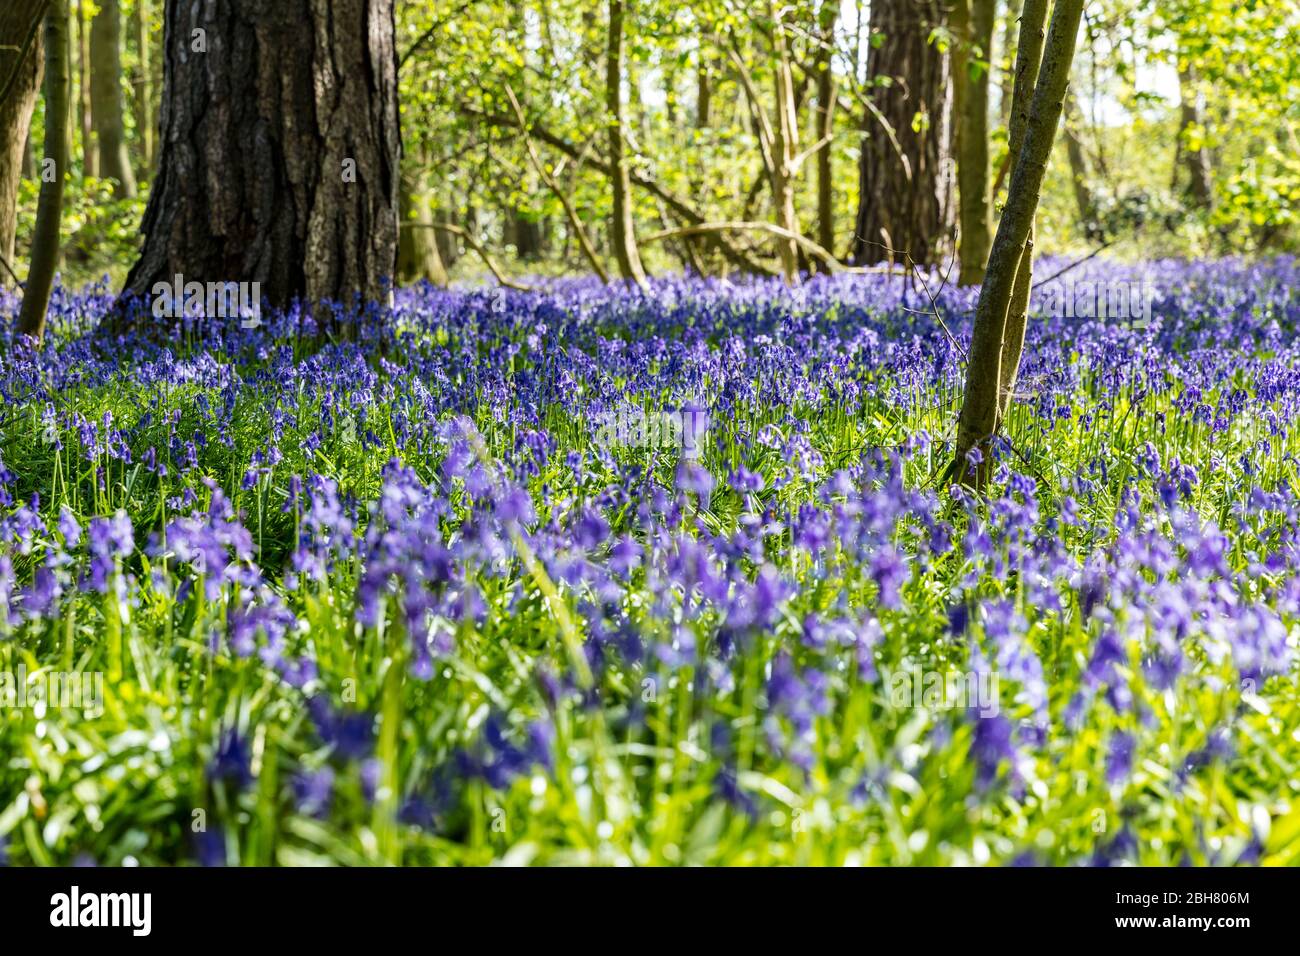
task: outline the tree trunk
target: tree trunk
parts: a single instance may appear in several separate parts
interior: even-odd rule
[[[517,258],[524,261],[536,261],[543,253],[543,237],[541,225],[528,211],[513,206],[505,210],[506,218],[504,243],[515,246]]]
[[[1179,177],[1179,164],[1186,176],[1186,182],[1183,187],[1184,194],[1194,208],[1205,210],[1211,208],[1213,198],[1209,151],[1198,143],[1196,149],[1189,148],[1188,141],[1191,129],[1205,125],[1193,66],[1188,64],[1179,69],[1180,113],[1180,122],[1177,140],[1177,158],[1175,166],[1175,182]]]
[[[713,79],[712,55],[705,45],[705,37],[700,37],[697,55],[696,76],[696,92],[694,124],[696,130],[703,130],[710,127],[712,120],[712,97]],[[692,262],[692,266],[698,274],[704,274],[702,263],[703,250],[699,239],[692,237],[683,241],[686,251]],[[702,171],[698,163],[690,166],[690,191],[692,196],[698,198],[700,194]]]
[[[951,81],[948,56],[929,40],[933,30],[946,26],[945,4],[939,0],[874,0],[871,6],[871,33],[882,38],[868,50],[867,84],[887,129],[878,117],[868,110],[859,168],[859,205],[853,247],[853,262],[861,266],[889,260],[925,266],[940,261],[954,227],[953,180],[951,172]]]
[[[1101,228],[1098,219],[1096,201],[1091,188],[1091,169],[1078,132],[1081,119],[1077,103],[1072,94],[1067,94],[1063,132],[1071,174],[1073,193],[1080,221],[1086,236],[1090,239],[1101,239]]]
[[[158,169],[143,222],[144,248],[125,284],[124,296],[141,296],[180,273],[187,282],[259,282],[261,295],[276,309],[301,298],[311,305],[384,300],[396,265],[400,145],[392,0],[237,0],[202,6],[182,0],[167,0],[164,9],[164,76]]]
[[[123,113],[123,99],[121,87],[121,56],[122,46],[120,0],[98,0],[99,9],[92,22],[90,31],[92,116],[98,143],[101,175],[114,181],[115,198],[130,198],[136,195],[136,184],[127,149]]]
[[[525,262],[532,262],[542,258],[545,246],[545,238],[543,226],[533,211],[527,205],[519,206],[512,203],[503,208],[504,218],[502,233],[503,245],[515,247],[516,259]],[[515,5],[511,27],[511,41],[516,44],[522,58],[522,67],[515,80],[521,95],[526,97],[529,42],[529,32],[526,6],[522,3]],[[537,189],[530,170],[526,169],[520,173],[520,188],[524,198],[536,195]]]
[[[1002,41],[999,57],[1000,61],[1005,64],[1000,81],[999,110],[1000,122],[1004,127],[1009,124],[1015,75],[1015,65],[1017,58],[1017,37],[1024,0],[1006,0],[1003,24]]]
[[[608,0],[609,17],[606,68],[606,102],[613,210],[610,236],[621,277],[635,281],[640,287],[645,285],[645,274],[636,245],[629,173],[624,145],[624,115],[621,93],[623,52],[624,8],[623,0]]]
[[[77,99],[78,108],[77,117],[81,136],[83,175],[97,178],[100,174],[98,145],[94,135],[93,110],[90,85],[90,44],[86,0],[74,0],[75,8],[72,13],[75,24]]]
[[[398,276],[403,283],[412,283],[425,280],[444,288],[448,283],[448,276],[441,257],[427,197],[418,182],[408,185],[407,177],[403,177],[400,198],[401,204],[402,226],[399,238],[398,263]]]
[[[17,326],[18,332],[39,340],[43,337],[52,286],[59,259],[64,177],[68,168],[69,149],[68,130],[70,70],[69,55],[69,20],[67,0],[51,0],[46,12],[44,25],[45,141],[41,186],[33,238],[32,254]]]
[[[1016,76],[1012,97],[1008,136],[1008,163],[1012,172],[1018,164],[1027,131],[1045,43],[1048,3],[1044,0],[1025,0],[1021,4],[1021,30],[1017,43]],[[1025,339],[1029,299],[1032,289],[1032,266],[1036,232],[1036,208],[1016,272],[1011,297],[1006,312],[998,371],[997,423],[1003,422],[1013,398]]]
[[[819,46],[816,61],[817,83],[817,140],[825,141],[833,135],[836,94],[836,84],[832,66],[832,55],[835,41],[834,27],[839,5],[831,0],[822,0],[819,16]],[[834,207],[833,144],[827,141],[817,154],[817,241],[825,250],[835,249]]]
[[[156,120],[153,104],[153,88],[151,72],[151,57],[152,35],[150,29],[150,0],[136,0],[134,22],[136,34],[138,65],[138,75],[134,98],[136,130],[140,140],[142,176],[152,175],[155,154],[155,138]]]
[[[434,233],[438,248],[439,256],[445,267],[449,269],[454,266],[460,257],[460,250],[455,236],[449,232],[434,229]],[[439,208],[435,210],[433,218],[435,222],[455,223],[456,219],[451,209]],[[469,215],[465,218],[463,226],[469,231],[473,216]]]
[[[31,121],[42,74],[41,18],[45,0],[6,0],[6,5],[0,9],[0,255],[7,264],[13,265],[17,207],[17,192],[21,176],[31,174],[29,146]],[[9,284],[9,272],[0,267],[0,284]]]
[[[773,130],[773,199],[778,225],[793,236],[801,233],[795,203],[795,189],[798,172],[798,155],[799,151],[797,109],[788,44],[784,25],[772,4],[772,18],[774,22],[773,41],[776,53],[775,82],[777,121]],[[800,267],[797,243],[792,239],[779,238],[777,244],[784,280],[790,286],[797,285]],[[761,109],[761,104],[755,103],[756,109]]]
[[[995,16],[995,0],[954,0],[952,16],[954,38],[953,61],[956,112],[958,117],[958,189],[960,209],[959,285],[971,285],[980,282],[986,265],[991,239],[991,197],[990,193],[988,105],[990,52]]]
[[[26,178],[35,179],[36,175],[35,147],[33,141],[31,124],[29,124],[22,156],[22,176]],[[41,47],[43,63],[43,42]]]
[[[1048,161],[1063,107],[1084,0],[1056,0],[1039,71],[1031,71],[1027,58],[1032,52],[1047,0],[1026,0],[1017,66],[1017,85],[1012,118],[1023,99],[1020,88],[1030,72],[1040,72],[1033,90],[1031,106],[1013,168],[1007,202],[991,250],[989,263],[977,307],[963,403],[959,417],[955,459],[948,470],[980,486],[987,476],[991,460],[986,444],[999,429],[1009,397],[1005,382],[1013,380],[1023,346],[1023,329],[1018,343],[1011,343],[1006,324],[1021,282],[1026,288],[1029,265],[1027,249]],[[967,454],[978,447],[983,455],[983,464],[972,471],[967,466]]]
[[[711,100],[712,92],[711,69],[708,56],[702,47],[698,53],[695,125],[697,129],[709,128],[711,122]]]

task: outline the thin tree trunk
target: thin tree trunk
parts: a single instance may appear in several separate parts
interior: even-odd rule
[[[35,172],[30,150],[30,127],[42,73],[41,17],[46,0],[16,0],[0,9],[0,102],[0,259],[13,266],[17,208],[17,194],[20,178]],[[0,265],[0,284],[9,284],[9,272]]]
[[[1080,221],[1086,236],[1091,239],[1100,238],[1100,226],[1098,220],[1096,201],[1091,188],[1091,169],[1077,129],[1081,119],[1077,103],[1072,94],[1067,94],[1063,131],[1071,174],[1073,193]]]
[[[934,30],[946,26],[946,4],[936,0],[874,0],[871,6],[871,34],[882,38],[871,44],[867,59],[867,85],[873,92],[876,109],[896,135],[897,147],[880,128],[880,119],[868,111],[859,169],[859,202],[852,256],[855,265],[871,264],[889,260],[925,266],[939,261],[951,238],[955,217],[951,168],[951,81],[948,56],[930,39]]]
[[[988,447],[981,448],[985,462],[972,473],[967,468],[967,454],[988,442],[998,429],[1005,410],[1004,382],[1013,380],[1023,346],[1023,330],[1013,355],[1010,342],[1004,343],[1008,316],[1021,281],[1028,288],[1029,263],[1025,260],[1043,180],[1062,111],[1077,38],[1084,0],[1056,0],[1021,145],[1013,168],[1006,207],[998,227],[976,312],[963,404],[959,416],[955,459],[949,470],[978,485],[986,479],[991,461]],[[1046,0],[1026,0],[1017,67],[1016,107],[1022,99],[1021,82],[1030,72],[1025,58],[1034,45],[1035,20],[1041,24],[1041,13],[1045,13]]]
[[[419,181],[408,182],[408,176],[403,176],[400,195],[402,226],[399,236],[398,275],[402,282],[411,283],[426,280],[439,287],[448,286],[448,276],[439,251],[433,216],[430,212],[428,200]]]
[[[640,286],[645,286],[646,277],[636,244],[630,182],[624,140],[625,123],[621,92],[623,60],[624,0],[608,0],[609,18],[605,86],[613,212],[611,235],[613,251],[622,278],[634,281]]]
[[[1175,168],[1175,182],[1180,178],[1178,168],[1180,164],[1187,178],[1183,188],[1184,193],[1194,208],[1205,210],[1211,208],[1213,197],[1209,151],[1199,145],[1196,149],[1189,148],[1188,141],[1191,130],[1204,124],[1194,68],[1189,64],[1179,69],[1180,117]]]
[[[835,20],[838,13],[838,4],[832,0],[822,0],[819,16],[819,45],[816,63],[817,77],[817,138],[827,142],[817,154],[817,241],[824,248],[831,250],[835,249],[834,207],[833,150],[829,140],[833,136],[836,101],[836,82],[832,66]]]
[[[696,68],[696,95],[694,123],[696,130],[704,130],[710,127],[712,119],[712,55],[706,47],[706,39],[700,36]],[[704,275],[701,247],[697,238],[689,238],[683,241],[692,266],[699,275]],[[699,164],[695,163],[690,166],[691,196],[699,198],[701,187],[701,170]],[[657,199],[661,209],[662,214],[663,200]]]
[[[17,326],[18,332],[39,339],[43,338],[53,282],[59,259],[64,180],[68,166],[69,60],[69,20],[67,0],[52,0],[47,9],[44,26],[45,138],[44,157],[31,260]]]
[[[143,157],[141,164],[146,176],[152,174],[155,157],[155,134],[156,124],[153,103],[153,89],[151,73],[151,57],[152,35],[150,29],[150,0],[136,0],[134,21],[136,36],[138,63],[138,79],[134,101],[136,110],[135,118],[137,134],[140,138],[140,146]]]
[[[260,293],[272,307],[283,308],[299,297],[311,305],[384,300],[394,274],[398,241],[400,140],[392,0],[251,0],[198,6],[186,0],[167,0],[164,9],[164,74],[160,158],[143,223],[145,245],[125,284],[124,296],[141,296],[180,273],[187,281],[260,282]],[[199,38],[206,38],[206,53],[194,52]]]
[[[35,146],[33,142],[31,123],[29,123],[22,155],[22,174],[23,178],[36,179]],[[43,42],[41,48],[43,58]]]
[[[1006,0],[1004,16],[1000,59],[1005,65],[1000,80],[999,112],[1001,125],[1008,126],[1011,114],[1011,106],[1015,76],[1015,65],[1017,57],[1017,39],[1024,0]]]
[[[1002,349],[998,368],[997,411],[997,428],[1005,420],[1015,393],[1027,329],[1029,301],[1032,290],[1033,256],[1036,239],[1036,213],[1031,218],[1019,265],[1016,272],[1011,298],[1006,311]]]
[[[446,269],[452,268],[460,257],[460,251],[455,236],[450,232],[439,229],[433,230],[437,240],[439,256]],[[450,210],[440,207],[434,211],[434,221],[444,223],[454,223],[455,217]],[[465,222],[467,229],[472,216],[466,218]]]
[[[78,106],[77,118],[81,136],[83,167],[83,175],[98,177],[100,172],[98,145],[94,133],[93,110],[90,85],[90,43],[86,0],[76,0],[73,15],[75,22],[77,100]]]
[[[995,15],[995,0],[954,0],[952,19],[954,37],[953,60],[956,111],[958,115],[958,189],[960,209],[959,285],[971,285],[980,282],[986,265],[991,239],[991,212],[988,111],[989,69],[985,64],[989,61]]]
[[[121,87],[121,55],[122,47],[121,14],[119,0],[98,0],[99,9],[92,22],[90,31],[92,116],[98,143],[101,176],[114,181],[114,195],[118,198],[135,197],[136,184],[127,149],[123,112],[123,99]]]
[[[1048,7],[1046,0],[1023,0],[1021,26],[1017,43],[1016,76],[1012,97],[1007,168],[1012,172],[1019,163],[1029,122],[1045,44]],[[1029,298],[1032,290],[1032,265],[1036,234],[1036,206],[1016,272],[1010,301],[1006,308],[1001,354],[998,366],[997,421],[1000,426],[1008,411],[1014,394],[1025,339]]]
[[[536,261],[543,255],[545,240],[542,224],[531,209],[511,204],[504,209],[503,244],[515,246],[516,259],[526,262]],[[515,8],[511,27],[513,40],[521,52],[523,66],[518,79],[521,92],[526,90],[525,84],[528,66],[528,34],[527,9],[521,2]],[[535,185],[527,171],[522,171],[521,191],[525,197],[535,194]]]
[[[795,203],[795,184],[798,173],[798,124],[792,72],[785,28],[773,3],[770,8],[775,27],[773,37],[776,55],[775,72],[775,86],[778,121],[773,130],[773,198],[778,226],[792,234],[800,234]],[[789,285],[797,285],[799,272],[798,245],[791,239],[778,239],[777,245],[785,281]]]
[[[854,40],[853,44],[854,56],[852,67],[853,76],[859,83],[866,82],[866,43],[868,39],[864,33],[864,11],[867,5],[859,2],[853,4],[854,14]]]
[[[542,237],[540,225],[527,211],[514,206],[504,209],[504,219],[503,238],[504,244],[514,246],[517,260],[532,261],[539,258],[542,250]]]
[[[732,60],[745,93],[753,125],[757,133],[763,164],[771,188],[777,229],[773,232],[785,282],[792,286],[797,284],[801,265],[800,249],[802,237],[795,206],[795,189],[800,168],[811,152],[800,153],[798,147],[798,97],[795,91],[786,30],[775,7],[771,5],[768,16],[774,26],[771,37],[776,61],[774,69],[777,122],[773,125],[737,44],[731,51]]]
[[[666,61],[663,67],[664,105],[668,127],[672,130],[678,130],[677,81],[678,77],[675,65],[676,51],[669,48],[667,52]]]
[[[698,55],[696,78],[696,104],[695,125],[697,129],[709,128],[711,120],[711,108],[712,86],[710,60],[702,45]]]

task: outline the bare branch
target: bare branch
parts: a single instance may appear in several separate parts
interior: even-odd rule
[[[430,40],[440,30],[455,20],[470,7],[474,4],[475,0],[466,0],[457,8],[445,16],[435,21],[407,50],[400,58],[398,64],[399,73],[410,58]]]
[[[663,200],[672,212],[681,219],[692,224],[704,223],[706,218],[688,199],[671,190],[637,167],[629,169],[631,182]],[[581,159],[589,150],[593,155],[587,161],[591,168],[605,176],[609,175],[609,164],[591,149],[589,143],[582,149],[540,124],[534,123],[531,128],[532,136],[576,160]],[[715,235],[711,239],[726,258],[734,265],[750,273],[772,275],[772,271]],[[516,117],[499,114],[489,114],[470,106],[462,106],[460,112],[491,125],[518,129]]]
[[[765,232],[784,240],[794,242],[810,255],[826,264],[831,273],[872,274],[906,274],[906,270],[896,266],[850,267],[843,264],[830,252],[808,237],[781,227],[773,223],[760,221],[723,221],[719,222],[701,223],[663,231],[642,238],[641,243],[647,244],[679,237],[731,231],[756,231]]]
[[[600,259],[581,220],[569,199],[545,168],[528,132],[526,118],[521,106],[511,86],[507,83],[504,90],[516,115],[526,150],[531,162],[541,179],[560,201],[578,240],[580,246],[600,280],[604,283],[609,283],[609,276]]]
[[[797,172],[803,165],[806,161],[822,149],[828,146],[834,139],[834,134],[827,134],[808,148],[794,156],[789,163],[792,167],[791,172]]]
[[[466,230],[458,225],[444,222],[430,223],[405,222],[400,225],[405,228],[431,228],[441,230],[461,237],[480,257],[499,284],[505,287],[526,292],[533,291],[531,287],[509,279],[504,275],[481,243]]]

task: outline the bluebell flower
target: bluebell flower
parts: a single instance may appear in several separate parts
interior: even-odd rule
[[[208,779],[214,782],[222,781],[231,785],[237,790],[242,790],[252,782],[249,753],[245,742],[237,730],[231,729],[222,734],[216,750],[208,768]]]

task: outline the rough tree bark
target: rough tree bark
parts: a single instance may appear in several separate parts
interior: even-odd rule
[[[398,241],[400,140],[392,0],[238,0],[206,5],[167,0],[164,9],[164,69],[159,164],[142,227],[146,237],[141,255],[127,278],[123,296],[142,296],[179,273],[189,282],[261,282],[261,296],[278,309],[300,298],[313,305],[384,299],[394,272]]]
[[[39,340],[43,337],[52,286],[59,259],[64,177],[68,167],[69,150],[68,133],[69,91],[69,20],[67,0],[51,0],[46,10],[44,22],[45,143],[42,181],[34,230],[32,255],[17,325],[18,332]]]
[[[951,16],[954,36],[953,65],[955,98],[954,103],[957,120],[957,164],[960,230],[959,253],[959,285],[971,285],[980,282],[986,265],[991,239],[991,205],[989,159],[989,65],[996,6],[995,0],[954,0]]]
[[[90,86],[92,119],[98,140],[100,175],[114,181],[114,195],[118,198],[135,197],[136,184],[127,149],[123,112],[123,97],[121,87],[121,62],[122,44],[120,0],[98,0],[98,12],[93,19],[90,31],[91,73]]]
[[[879,113],[895,132],[899,150],[880,129],[880,120],[868,112],[859,166],[860,194],[852,257],[855,264],[864,265],[890,260],[926,265],[940,261],[954,226],[953,182],[951,172],[951,81],[948,56],[929,40],[933,30],[946,25],[946,3],[936,0],[874,0],[871,6],[871,33],[882,38],[868,51],[867,84]]]
[[[1023,329],[1017,346],[1008,340],[1008,319],[1019,282],[1029,272],[1028,245],[1047,164],[1062,113],[1084,0],[1056,0],[1039,71],[1029,70],[1047,0],[1026,0],[1020,38],[1013,122],[1031,71],[1038,74],[1011,176],[1007,202],[993,244],[976,312],[963,404],[959,415],[956,454],[948,471],[978,486],[986,479],[991,461],[985,446],[999,428],[1009,400],[1008,376],[1013,383],[1023,347]],[[970,470],[966,456],[978,447],[984,454],[983,465]]]
[[[49,0],[8,0],[0,9],[0,257],[12,267],[14,259],[18,185],[27,164],[29,131],[42,73],[41,21]],[[0,285],[10,282],[9,272],[0,265]]]
[[[646,279],[635,239],[630,179],[624,145],[624,114],[621,92],[623,63],[624,0],[608,0],[609,15],[605,86],[613,213],[611,232],[613,251],[622,277],[644,287]]]

